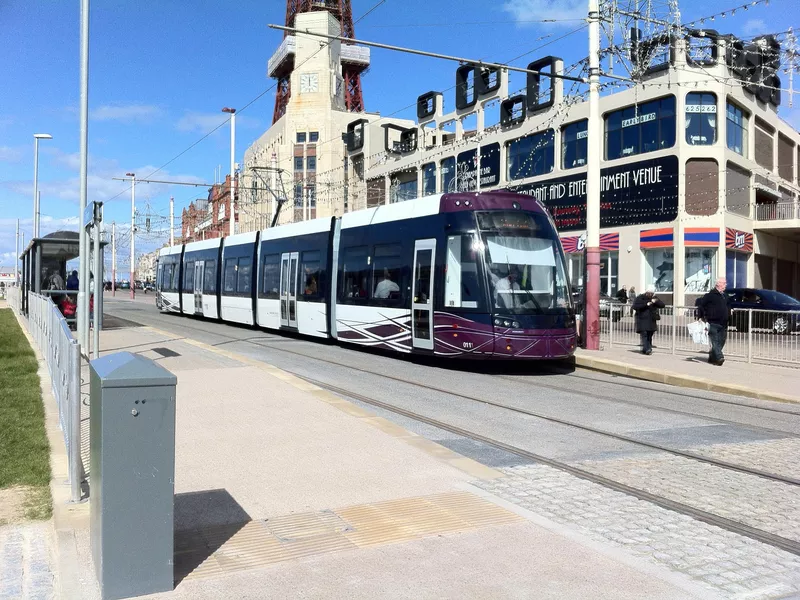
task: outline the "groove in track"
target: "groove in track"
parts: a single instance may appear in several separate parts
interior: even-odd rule
[[[478,403],[510,411],[599,435],[627,443],[640,446],[723,468],[790,485],[800,486],[800,480],[786,477],[770,472],[743,466],[683,450],[672,448],[584,425],[533,411],[459,393],[383,373],[378,373],[343,363],[309,355],[284,348],[276,348],[267,344],[261,344],[252,340],[219,334],[213,334],[239,342],[243,342],[343,367],[364,373],[395,381]],[[547,383],[541,386],[569,392]],[[703,418],[714,419],[700,415],[692,415]],[[188,328],[192,329],[207,332],[198,328]],[[607,398],[613,402],[617,399]]]
[[[800,556],[800,542],[761,530],[728,518],[627,485],[558,460],[552,459],[482,435],[373,398],[295,373],[287,371],[304,380],[333,392],[441,429],[457,435],[483,443],[538,463],[546,465],[568,473],[577,477],[652,503],[669,510],[683,514],[698,520]]]

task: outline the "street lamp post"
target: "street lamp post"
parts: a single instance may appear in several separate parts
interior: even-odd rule
[[[230,200],[230,235],[235,235],[235,214],[234,191],[235,152],[235,124],[236,108],[223,107],[222,112],[230,114],[231,130],[230,168],[230,184],[229,188]]]
[[[38,188],[38,156],[39,140],[42,139],[47,140],[52,139],[52,135],[44,133],[34,134],[34,204],[33,227],[33,238],[38,238],[40,233],[39,220],[40,222],[40,212]]]
[[[130,295],[132,300],[135,299],[135,217],[135,173],[126,173],[126,177],[131,177],[131,240],[130,244],[131,248],[130,255]]]

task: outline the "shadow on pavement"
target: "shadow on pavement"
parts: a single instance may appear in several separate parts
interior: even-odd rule
[[[174,496],[174,581],[175,587],[216,552],[252,519],[249,515],[224,488],[204,491],[181,493]]]

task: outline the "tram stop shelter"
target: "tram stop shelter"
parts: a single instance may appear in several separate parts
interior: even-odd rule
[[[65,296],[74,296],[76,302],[78,291],[66,289],[66,282],[68,278],[67,263],[79,257],[79,234],[75,231],[57,231],[42,237],[32,239],[19,257],[22,263],[20,287],[22,291],[22,311],[27,317],[29,309],[29,296],[30,292],[51,296],[56,304]],[[101,273],[94,289],[100,289],[98,299],[102,303],[103,282]],[[102,257],[107,242],[100,240],[101,264],[103,264]],[[75,318],[68,318],[68,322],[73,322]],[[93,278],[98,279],[97,275],[93,273]]]

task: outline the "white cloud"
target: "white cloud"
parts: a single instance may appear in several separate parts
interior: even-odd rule
[[[90,113],[90,119],[101,121],[117,121],[125,123],[148,122],[160,117],[163,113],[162,109],[154,105],[132,104],[111,104],[107,105],[102,105],[94,109]]]
[[[748,36],[752,36],[768,32],[769,30],[767,25],[765,21],[761,19],[750,19],[743,25],[743,33]]]
[[[207,113],[196,111],[187,111],[177,122],[175,126],[178,131],[185,132],[196,132],[205,134],[224,123],[229,119],[229,115],[221,112],[217,113]],[[244,115],[236,115],[236,127],[252,128],[260,126],[260,120]]]
[[[0,161],[7,162],[19,162],[22,157],[22,151],[19,147],[0,146]]]
[[[521,25],[535,21],[552,20],[556,21],[582,19],[587,17],[587,4],[585,0],[508,0],[503,4],[502,9],[509,14]]]

